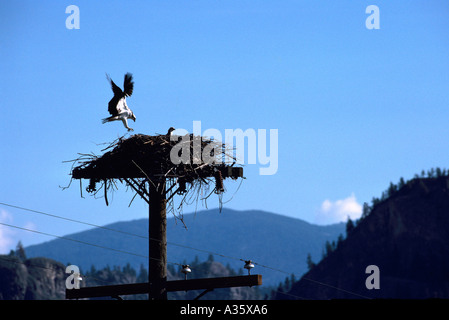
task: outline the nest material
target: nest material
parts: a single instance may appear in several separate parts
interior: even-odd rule
[[[214,140],[191,134],[184,136],[157,135],[153,136],[140,134],[136,134],[126,138],[120,137],[101,151],[106,151],[101,157],[91,154],[80,154],[80,158],[73,160],[72,179],[90,179],[89,186],[85,189],[91,193],[97,194],[100,189],[104,188],[104,196],[107,204],[107,194],[109,190],[116,188],[116,180],[124,182],[149,203],[148,187],[153,186],[157,187],[164,186],[168,196],[169,202],[175,194],[183,195],[180,206],[193,198],[186,195],[191,191],[195,194],[197,201],[200,194],[204,200],[206,191],[209,195],[213,192],[221,194],[225,191],[222,179],[229,178],[236,179],[243,176],[243,171],[241,167],[233,167],[235,160],[233,150],[229,150],[225,145]],[[178,157],[184,152],[189,152],[188,156],[184,154],[183,158],[189,161],[174,164],[169,154],[175,146],[179,149]],[[234,160],[233,164],[229,165],[224,161]],[[211,193],[209,189],[212,186],[214,187]],[[102,185],[97,189],[97,183]]]
[[[223,160],[224,156],[233,159],[232,150],[227,150],[224,144],[190,134],[186,136],[175,136],[170,139],[170,135],[158,135],[154,136],[137,134],[126,139],[120,138],[101,151],[111,150],[98,157],[94,155],[85,155],[75,160],[80,164],[73,169],[72,175],[74,179],[86,178],[99,180],[119,178],[148,178],[152,180],[174,177],[182,179],[187,182],[192,182],[197,179],[214,176],[218,168],[222,169],[225,165]],[[174,164],[169,156],[173,146],[178,145],[180,152],[187,149],[181,147],[187,143],[190,152],[187,163]],[[205,163],[202,158],[204,150],[210,151],[209,158]]]

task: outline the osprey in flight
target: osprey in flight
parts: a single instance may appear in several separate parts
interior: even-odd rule
[[[110,121],[121,120],[129,132],[134,130],[128,126],[127,119],[131,119],[135,122],[136,118],[132,111],[128,107],[126,103],[126,97],[131,96],[133,92],[133,88],[134,84],[131,73],[126,73],[124,77],[124,90],[122,91],[111,79],[107,73],[106,75],[107,79],[110,83],[114,94],[113,98],[109,101],[108,110],[111,115],[110,117],[102,119],[103,124]]]

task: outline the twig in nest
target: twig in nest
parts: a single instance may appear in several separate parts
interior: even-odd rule
[[[155,184],[152,181],[144,170],[139,166],[137,164],[134,160],[132,160],[133,164],[144,174],[150,183],[152,183],[152,185],[156,188],[157,188]]]
[[[132,198],[128,206],[129,207],[130,207],[135,198],[138,194],[137,191]]]
[[[107,181],[105,178],[104,183],[104,196],[107,207],[108,206],[107,191]]]

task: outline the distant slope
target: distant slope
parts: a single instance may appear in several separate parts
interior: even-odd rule
[[[244,263],[238,259],[251,259],[259,264],[282,270],[299,276],[307,271],[306,260],[307,253],[311,253],[315,261],[319,260],[326,241],[336,240],[339,234],[344,234],[344,223],[327,226],[317,226],[301,220],[262,211],[239,211],[224,209],[221,213],[217,210],[210,210],[184,215],[184,220],[188,230],[184,228],[183,224],[173,218],[167,220],[168,255],[167,260],[171,262],[180,263],[193,260],[197,255],[200,261],[206,261],[210,252],[218,253],[229,257],[214,256],[215,260],[229,265],[235,269],[242,268]],[[87,270],[93,265],[98,268],[115,265],[124,266],[128,262],[137,269],[143,263],[146,267],[148,262],[146,258],[122,252],[114,251],[61,239],[56,239],[40,244],[25,248],[28,257],[44,256],[63,262],[77,265],[83,270]],[[102,229],[96,228],[66,236],[69,238],[144,256],[148,256],[148,240]],[[148,218],[130,221],[113,223],[106,227],[144,236],[148,236]],[[287,274],[256,266],[252,273],[262,273],[264,284],[276,284],[286,278]],[[173,243],[204,250],[205,252],[173,245]]]
[[[7,255],[0,255],[0,300],[56,300],[65,298],[65,281],[66,277],[64,264],[45,258],[34,258],[22,260],[15,256]]]
[[[420,299],[429,298],[449,298],[449,177],[413,179],[396,191],[387,199],[377,204],[368,216],[362,220],[340,245],[293,286],[289,293],[307,299],[333,299],[369,297],[374,298]],[[365,282],[369,274],[365,274],[365,270],[368,265],[377,265],[380,271],[380,289],[366,289]],[[290,298],[293,296],[284,296],[279,298]]]

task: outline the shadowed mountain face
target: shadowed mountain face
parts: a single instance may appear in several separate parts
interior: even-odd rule
[[[384,201],[377,204],[368,216],[361,220],[340,245],[293,286],[289,293],[307,299],[330,299],[353,298],[359,299],[363,297],[378,298],[418,299],[427,298],[449,298],[449,177],[426,179],[414,179],[410,181]],[[365,282],[370,277],[368,282],[372,283],[373,272],[365,273],[368,265],[376,265],[379,269],[379,289],[367,289]]]
[[[0,255],[0,300],[34,300],[63,299],[65,296],[65,281],[66,277],[64,265],[51,259],[43,258],[35,258],[27,259],[23,261],[15,256]]]

